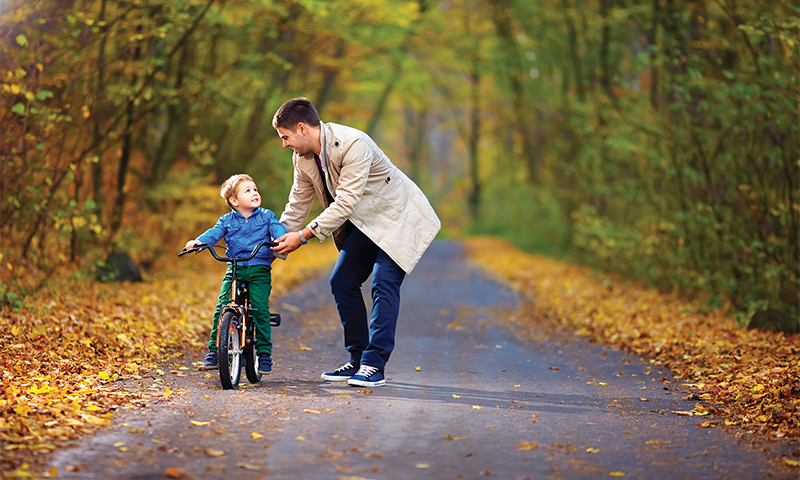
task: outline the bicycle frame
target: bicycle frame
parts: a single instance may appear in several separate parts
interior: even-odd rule
[[[242,322],[241,334],[242,336],[240,345],[244,347],[248,346],[255,340],[246,334],[254,327],[250,318],[250,314],[253,310],[250,306],[249,293],[246,282],[240,282],[237,277],[237,270],[239,262],[247,261],[255,257],[259,250],[264,246],[271,247],[279,245],[273,242],[266,241],[258,244],[251,253],[247,257],[237,258],[222,257],[217,254],[212,245],[204,244],[199,244],[189,250],[183,250],[179,256],[208,249],[215,259],[229,263],[232,269],[231,273],[232,277],[231,288],[229,294],[229,302],[222,309],[220,313],[220,319],[226,311],[233,311],[240,322]],[[277,325],[281,324],[279,319]],[[216,340],[219,342],[219,335]]]

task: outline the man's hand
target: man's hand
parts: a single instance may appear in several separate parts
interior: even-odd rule
[[[297,249],[301,246],[300,238],[297,232],[289,232],[278,238],[274,240],[279,245],[271,249],[276,253],[282,255],[287,255]]]

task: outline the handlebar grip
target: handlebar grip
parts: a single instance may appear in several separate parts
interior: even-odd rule
[[[177,255],[180,257],[189,253],[199,252],[209,247],[208,244],[199,244],[194,247],[188,250],[184,249]]]

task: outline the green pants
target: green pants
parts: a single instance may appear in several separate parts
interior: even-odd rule
[[[256,350],[258,355],[265,354],[271,354],[272,350],[271,335],[271,328],[269,308],[269,298],[271,291],[271,267],[264,265],[257,265],[253,266],[237,266],[237,280],[246,282],[248,286],[250,305],[253,309],[252,316],[255,326]],[[208,345],[209,351],[217,351],[217,340],[219,320],[222,309],[230,300],[230,293],[232,281],[232,269],[229,265],[222,282],[220,293],[213,318],[212,329]]]

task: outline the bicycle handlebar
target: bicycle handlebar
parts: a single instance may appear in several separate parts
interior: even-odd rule
[[[184,248],[178,255],[179,257],[193,252],[197,253],[203,250],[208,249],[214,258],[215,258],[219,261],[228,262],[240,262],[249,260],[255,257],[259,250],[264,246],[273,247],[278,245],[276,242],[266,241],[258,244],[248,257],[234,258],[222,257],[218,255],[214,249],[215,245],[210,245],[203,243],[199,244],[188,250]]]

